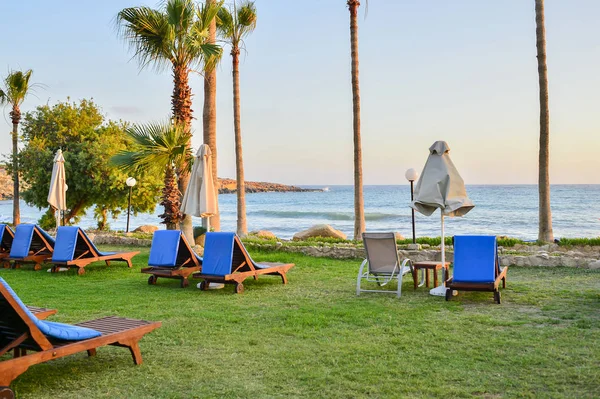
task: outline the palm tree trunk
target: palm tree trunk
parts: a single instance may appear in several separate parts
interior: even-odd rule
[[[175,122],[183,124],[185,130],[189,135],[188,147],[191,147],[191,129],[192,111],[191,107],[192,103],[192,93],[189,84],[189,71],[187,66],[174,66],[173,74],[174,84],[172,99],[172,109]],[[188,242],[194,243],[193,232],[192,219],[191,215],[185,215],[181,222],[181,229]],[[179,172],[179,178],[178,183],[179,191],[183,197],[188,185],[190,176],[189,175],[187,165],[185,165]],[[179,213],[179,208],[176,212]]]
[[[360,103],[359,80],[358,30],[357,16],[360,3],[358,0],[348,0],[347,4],[350,11],[351,54],[352,64],[352,82],[353,104],[353,121],[354,143],[354,199],[355,215],[354,238],[356,240],[362,239],[362,234],[365,230],[364,203],[363,195],[362,158],[360,123]]]
[[[240,117],[240,101],[239,78],[239,48],[234,47],[231,52],[233,60],[233,88],[234,110],[234,123],[235,145],[236,162],[237,196],[237,234],[241,236],[247,235],[246,205],[245,200],[245,186],[242,147],[241,128]]]
[[[536,38],[539,84],[540,116],[539,179],[538,183],[539,195],[539,229],[538,240],[544,242],[552,242],[554,239],[553,234],[550,201],[549,158],[549,109],[547,68],[544,11],[544,0],[535,0],[536,28]]]
[[[216,123],[216,69],[205,72],[204,79],[204,97],[203,120],[203,142],[208,145],[212,153],[212,165],[213,179],[215,186],[215,191],[217,194],[220,187],[218,180],[217,165]],[[220,216],[218,204],[218,198],[217,203],[216,215],[210,218],[210,227],[215,231],[220,231]],[[216,43],[216,20],[213,19],[209,28],[209,43]],[[206,0],[206,5],[215,4],[217,0]]]
[[[12,115],[13,119],[12,142],[12,156],[13,168],[12,172],[13,182],[13,225],[16,226],[20,223],[20,197],[19,178],[18,155],[18,126],[20,118],[20,110],[17,108],[13,108]]]
[[[177,229],[178,223],[181,219],[180,207],[181,203],[180,200],[181,194],[177,186],[175,168],[172,166],[167,166],[165,173],[162,200],[160,204],[164,207],[164,213],[158,216],[163,219],[162,223],[166,224],[168,230],[173,230]],[[191,241],[187,242],[193,243],[194,241],[192,236]]]

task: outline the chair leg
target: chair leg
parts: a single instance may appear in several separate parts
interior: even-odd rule
[[[142,363],[142,357],[140,349],[138,343],[138,339],[132,339],[124,341],[119,341],[119,344],[128,348],[129,348],[131,354],[135,365],[141,365]]]
[[[128,268],[132,268],[132,263],[131,259],[126,259],[126,263],[127,261]]]
[[[91,349],[87,350],[87,353],[89,357],[95,356],[96,354],[96,348]]]
[[[505,276],[502,280],[502,288],[506,288],[506,278]]]
[[[37,271],[41,270],[42,268],[41,264],[40,263],[36,263],[34,266],[34,270]]]
[[[110,266],[110,261],[109,260],[105,260],[105,262],[106,266]]]
[[[282,284],[287,284],[287,278],[285,273],[279,273],[282,279]]]

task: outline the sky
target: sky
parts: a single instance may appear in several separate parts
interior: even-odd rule
[[[447,140],[453,161],[467,184],[536,184],[537,178],[539,111],[535,37],[534,0],[483,1],[479,0],[372,0],[360,6],[359,31],[360,81],[364,184],[407,184],[403,174],[408,168],[423,169],[430,145],[437,140]],[[353,184],[353,147],[349,17],[345,0],[256,0],[258,18],[256,30],[246,41],[240,67],[241,91],[241,118],[246,180],[306,185]],[[44,84],[22,104],[23,112],[60,101],[93,98],[109,119],[143,122],[166,120],[170,115],[171,73],[140,69],[128,48],[115,32],[114,17],[122,8],[141,5],[158,6],[155,0],[115,0],[93,1],[69,0],[0,0],[2,31],[11,35],[0,42],[0,77],[15,69],[33,69],[32,82]],[[600,3],[596,0],[545,0],[550,104],[550,179],[553,184],[599,184],[600,121],[599,117],[600,61]],[[217,73],[217,135],[219,176],[235,178],[231,61],[227,47]],[[191,79],[194,115],[194,148],[202,144],[203,81],[198,75]],[[11,153],[9,109],[3,108],[0,120],[0,154]]]

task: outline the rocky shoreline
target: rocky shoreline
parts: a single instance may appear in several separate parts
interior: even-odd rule
[[[324,191],[321,189],[309,189],[293,186],[275,183],[263,182],[257,182],[245,181],[245,192],[248,193],[273,192],[317,192]],[[221,178],[219,179],[220,185],[219,194],[231,194],[237,192],[237,183],[235,179]]]
[[[9,200],[13,198],[13,182],[11,177],[9,176],[4,168],[0,168],[0,200]]]

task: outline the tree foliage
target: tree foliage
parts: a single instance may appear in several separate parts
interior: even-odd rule
[[[69,210],[65,216],[67,224],[76,223],[95,204],[94,216],[98,222],[100,228],[106,228],[108,214],[115,217],[128,208],[128,188],[125,183],[128,174],[110,165],[110,158],[120,151],[127,150],[131,144],[124,134],[125,123],[106,120],[97,105],[91,100],[84,100],[78,102],[60,102],[53,106],[46,105],[37,107],[35,111],[25,114],[22,131],[24,147],[20,155],[24,181],[28,184],[28,189],[23,192],[23,198],[28,204],[43,208],[48,207],[47,199],[54,155],[59,148],[63,150],[68,189],[67,194],[67,206]],[[160,195],[161,177],[151,173],[135,175],[138,182],[132,193],[132,209],[133,213],[153,211]],[[50,218],[43,218],[47,227],[54,222]]]

